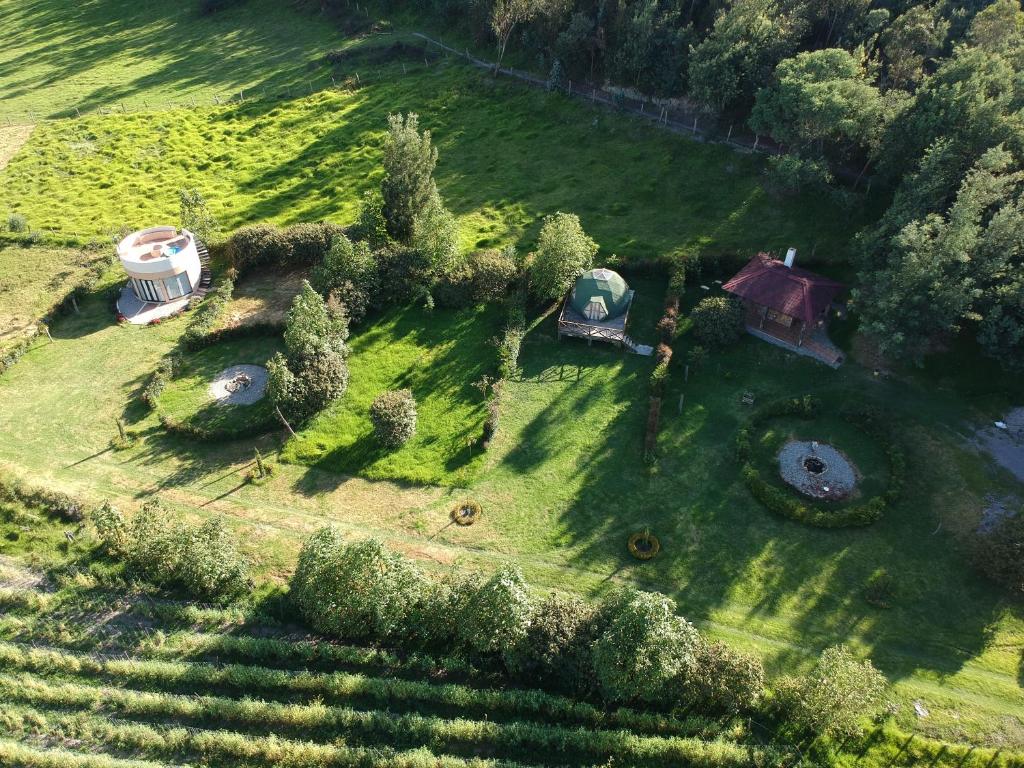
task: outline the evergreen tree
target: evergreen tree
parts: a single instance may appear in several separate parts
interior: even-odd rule
[[[406,115],[388,115],[389,134],[385,145],[383,162],[385,173],[381,188],[383,203],[383,212],[389,235],[402,242],[408,242],[412,236],[414,220],[424,209],[437,192],[432,175],[438,159],[437,149],[432,146],[430,131],[419,132],[418,116],[413,112]]]

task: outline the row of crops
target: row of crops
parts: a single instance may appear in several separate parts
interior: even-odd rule
[[[457,661],[442,662],[422,656],[400,656],[383,650],[279,637],[260,637],[232,626],[232,614],[168,602],[145,610],[161,614],[160,630],[130,619],[106,641],[70,627],[55,598],[7,600],[11,612],[0,621],[0,739],[0,765],[120,765],[115,761],[140,760],[161,764],[331,766],[599,766],[747,766],[783,764],[783,750],[755,743],[744,725],[699,717],[680,718],[628,709],[606,711],[594,705],[545,692],[493,686],[488,675]],[[89,616],[78,615],[73,624],[86,627]]]
[[[293,634],[294,628],[262,624],[240,609],[198,606],[171,600],[136,601],[95,591],[8,589],[3,592],[0,619],[0,765],[117,768],[154,765],[451,767],[586,766],[787,766],[805,764],[873,766],[930,764],[938,768],[1017,768],[1012,757],[979,749],[971,752],[879,729],[825,762],[812,761],[795,746],[770,743],[770,737],[748,721],[662,714],[625,708],[611,710],[552,693],[496,685],[494,676],[458,658],[446,659],[336,643]]]

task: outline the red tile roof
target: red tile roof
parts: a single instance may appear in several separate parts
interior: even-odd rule
[[[826,311],[838,293],[844,289],[843,284],[797,267],[786,267],[784,263],[765,253],[759,253],[731,279],[722,286],[725,290],[747,300],[809,323],[813,322]]]

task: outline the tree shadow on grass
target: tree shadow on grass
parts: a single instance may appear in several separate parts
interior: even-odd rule
[[[387,311],[350,339],[350,387],[344,396],[300,431],[297,450],[303,463],[344,476],[359,475],[400,483],[417,484],[455,483],[482,458],[480,449],[470,446],[470,441],[481,438],[484,413],[484,396],[472,385],[495,368],[495,352],[489,341],[498,331],[497,309],[437,310],[429,315],[415,305]],[[384,390],[409,388],[418,402],[417,434],[403,447],[393,451],[383,448],[375,438],[369,419],[370,402]],[[323,478],[314,477],[310,488],[322,490]],[[300,480],[296,489],[305,493],[306,482]]]
[[[750,634],[761,648],[772,671],[793,671],[830,644],[848,642],[868,654],[892,680],[922,672],[952,675],[983,651],[1006,604],[999,594],[972,574],[949,539],[934,535],[934,517],[920,514],[950,492],[941,465],[922,471],[929,454],[911,455],[910,479],[903,500],[874,525],[861,529],[822,530],[774,516],[751,497],[740,479],[732,448],[735,430],[750,411],[740,405],[743,391],[756,390],[759,405],[776,397],[815,392],[834,410],[869,391],[856,369],[835,373],[747,338],[727,353],[719,353],[682,388],[681,361],[675,365],[666,404],[686,392],[685,409],[664,408],[656,466],[647,467],[641,453],[647,401],[646,377],[627,367],[599,369],[602,352],[547,340],[523,346],[524,380],[559,389],[525,424],[504,461],[515,473],[557,473],[576,491],[561,507],[557,539],[571,547],[568,559],[576,568],[607,575],[603,586],[622,580],[672,595],[686,616],[722,627],[726,633]],[[891,610],[873,608],[863,599],[866,581],[877,568],[886,568],[896,581],[899,597]],[[627,555],[626,536],[647,526],[661,539],[662,553],[653,561],[639,564]],[[554,363],[587,364],[576,356],[586,354],[596,374],[571,385],[544,376]],[[905,418],[897,399],[888,404]],[[685,343],[676,343],[677,359]]]
[[[0,78],[7,79],[6,97],[10,98],[79,77],[113,62],[152,61],[161,63],[155,70],[113,84],[108,77],[68,108],[52,111],[49,118],[74,115],[76,106],[83,111],[113,105],[160,87],[184,92],[202,87],[236,94],[240,86],[251,84],[255,61],[270,73],[261,86],[278,87],[301,81],[306,60],[302,53],[282,61],[282,48],[300,41],[313,50],[306,39],[290,35],[289,25],[253,25],[246,9],[230,10],[203,19],[201,27],[194,23],[197,11],[191,3],[178,6],[123,1],[75,3],[74,8],[60,0],[36,0],[17,4],[6,14],[11,25],[18,23],[18,45],[25,51],[0,64]],[[185,43],[171,31],[176,28],[197,30]],[[295,23],[314,30],[314,26],[296,17]]]

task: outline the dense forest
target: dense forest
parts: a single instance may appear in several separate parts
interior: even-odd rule
[[[498,57],[512,52],[556,83],[568,78],[631,88],[653,97],[681,99],[706,111],[723,125],[741,122],[784,145],[787,153],[770,161],[769,182],[779,194],[818,189],[855,201],[851,181],[871,177],[875,194],[892,196],[887,212],[852,246],[858,277],[854,298],[862,326],[888,355],[916,359],[958,332],[973,335],[985,352],[1012,368],[1024,369],[1024,65],[1024,14],[1017,0],[609,0],[387,0],[392,10],[415,10],[496,47]],[[343,6],[346,0],[319,0],[320,7]]]

